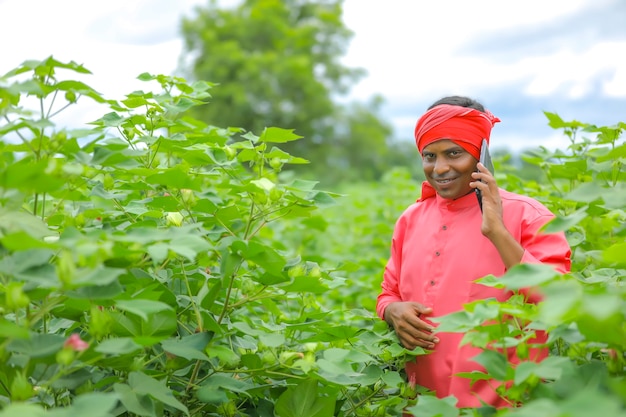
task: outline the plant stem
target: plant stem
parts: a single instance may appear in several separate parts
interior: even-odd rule
[[[184,391],[189,392],[194,384],[199,372],[201,364],[201,360],[197,360],[194,366],[194,368],[191,375],[186,388]]]
[[[220,315],[217,321],[218,324],[221,324],[221,322],[225,316],[227,311],[229,307],[229,303],[235,278],[239,269],[243,263],[243,259],[240,259],[238,264],[235,268],[232,274],[231,274],[226,296],[224,300],[224,304]]]
[[[200,332],[204,331],[202,318],[200,312],[196,303],[190,286],[188,277],[185,270],[184,263],[181,258],[180,264],[181,262],[181,269],[184,279],[186,287],[193,309],[195,313],[197,322],[197,326]]]

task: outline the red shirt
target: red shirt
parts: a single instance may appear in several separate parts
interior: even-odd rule
[[[506,272],[504,264],[496,248],[481,232],[482,215],[474,192],[455,200],[443,199],[438,195],[413,204],[398,218],[393,235],[391,254],[385,269],[381,292],[377,302],[377,315],[384,320],[384,311],[389,303],[397,301],[415,301],[433,309],[432,317],[441,316],[461,310],[464,304],[480,299],[493,298],[503,301],[510,297],[510,292],[478,284],[473,281],[490,274],[501,276]],[[453,376],[460,372],[485,371],[480,365],[469,359],[481,352],[479,348],[460,344],[463,333],[436,333],[440,341],[430,354],[416,357],[416,361],[407,364],[406,369],[409,380],[435,391],[439,399],[453,394],[458,400],[457,407],[481,407],[480,399],[496,407],[507,406],[506,402],[495,393],[493,381],[479,381],[470,387],[470,379]],[[563,233],[551,234],[538,233],[538,229],[555,216],[537,200],[500,189],[505,227],[525,249],[521,263],[552,263],[558,271],[564,273],[570,270],[570,248]]]

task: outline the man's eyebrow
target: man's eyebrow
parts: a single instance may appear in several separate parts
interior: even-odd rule
[[[448,147],[443,150],[444,152],[453,151],[461,150],[463,151],[465,150],[461,145],[455,144]]]

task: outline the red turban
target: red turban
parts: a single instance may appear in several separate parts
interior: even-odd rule
[[[418,121],[415,130],[415,138],[420,155],[424,147],[433,142],[442,139],[449,139],[465,149],[477,159],[479,159],[481,143],[483,138],[489,142],[490,134],[493,125],[501,120],[488,111],[482,112],[476,109],[454,105],[442,104],[429,109]]]
[[[456,105],[440,104],[429,110],[418,120],[415,130],[416,143],[420,154],[426,146],[438,140],[449,139],[463,148],[478,160],[480,156],[480,150],[483,138],[489,143],[491,129],[495,123],[501,121],[489,111],[482,112],[475,109]],[[435,196],[436,190],[425,180],[422,185],[422,193],[420,201]]]

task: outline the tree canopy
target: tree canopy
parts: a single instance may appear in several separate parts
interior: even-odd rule
[[[246,0],[232,8],[221,8],[216,0],[195,9],[195,16],[183,19],[182,30],[185,41],[185,66],[182,70],[188,78],[205,80],[215,84],[211,91],[211,103],[196,110],[195,116],[210,124],[241,128],[258,133],[270,126],[292,129],[304,139],[286,144],[284,150],[314,162],[306,169],[311,175],[334,180],[354,176],[366,179],[378,178],[385,170],[391,126],[380,117],[380,97],[374,97],[370,102],[342,104],[338,102],[365,73],[363,69],[346,67],[341,61],[353,34],[342,21],[343,0],[306,1],[302,0]]]

